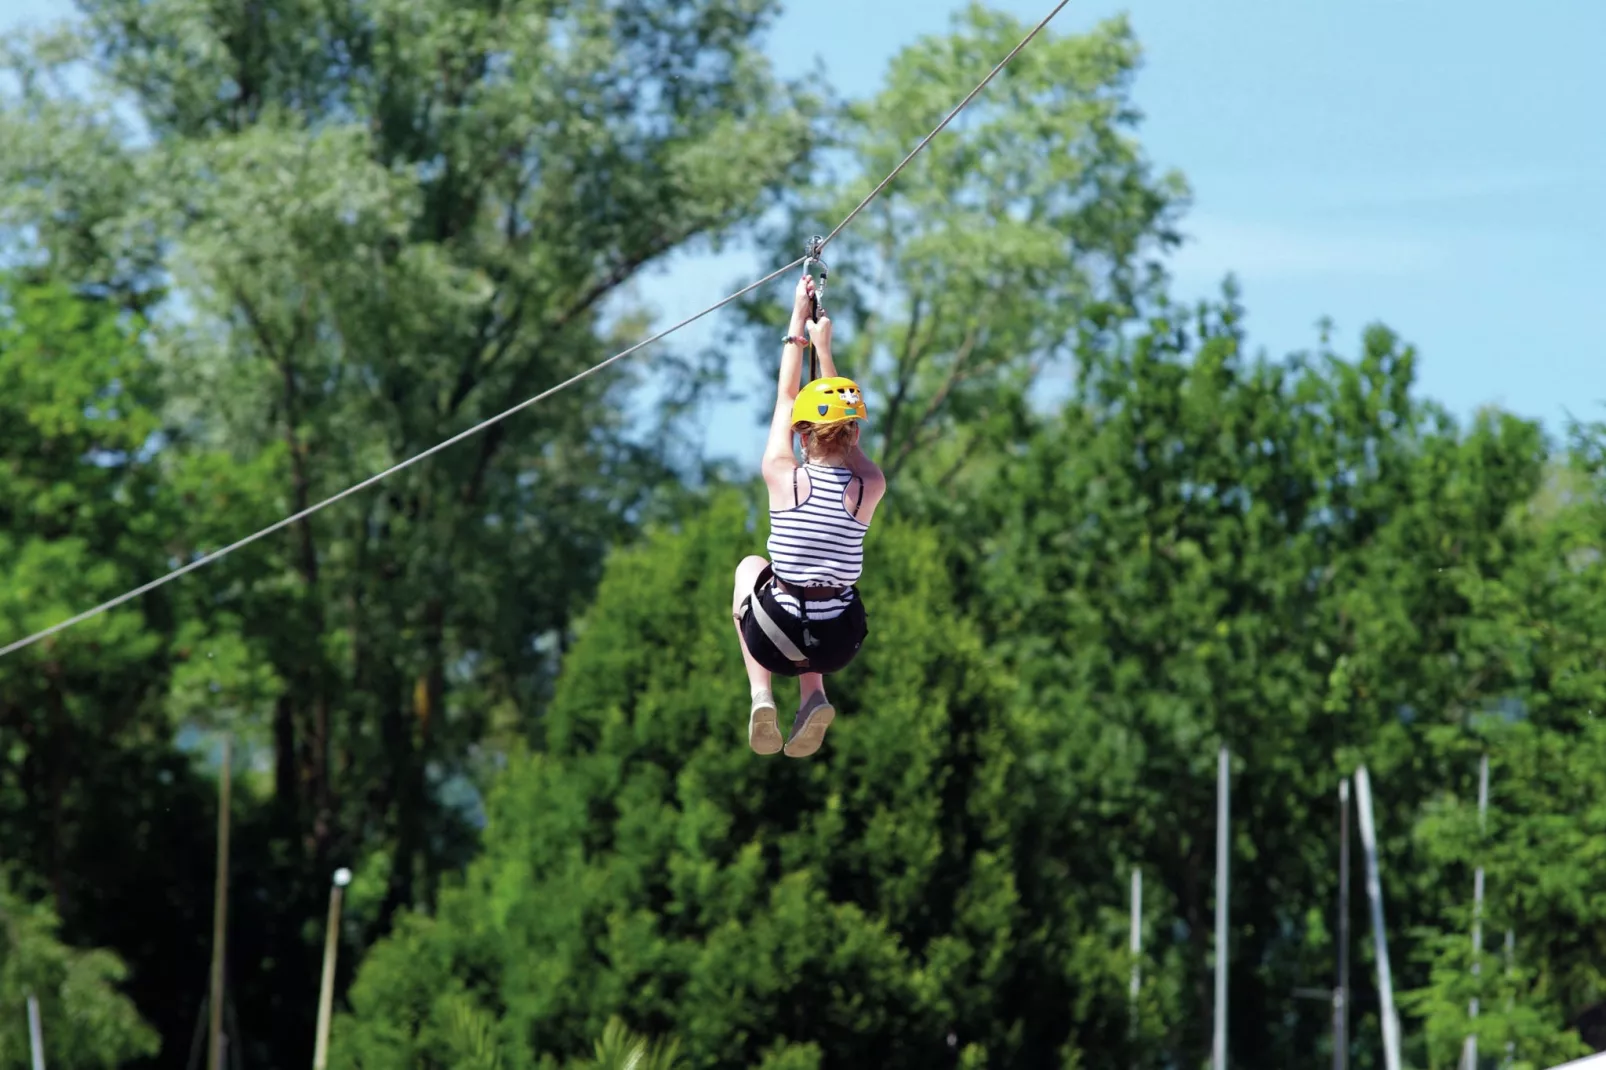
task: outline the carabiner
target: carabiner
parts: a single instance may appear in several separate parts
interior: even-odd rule
[[[824,296],[828,280],[829,270],[822,257],[825,240],[823,236],[815,235],[806,243],[805,272],[809,271],[811,265],[818,264],[820,271],[819,279],[811,303],[811,319],[817,322],[822,314],[826,314]]]

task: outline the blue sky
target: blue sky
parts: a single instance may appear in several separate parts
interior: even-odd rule
[[[1073,33],[1113,14],[1129,13],[1147,56],[1134,93],[1146,117],[1140,134],[1156,163],[1184,171],[1196,197],[1183,229],[1192,238],[1172,263],[1179,297],[1209,295],[1230,270],[1241,279],[1253,342],[1275,354],[1312,346],[1321,316],[1335,321],[1341,351],[1354,352],[1364,325],[1381,319],[1420,348],[1420,389],[1464,416],[1493,403],[1561,430],[1567,413],[1586,418],[1606,417],[1606,343],[1591,318],[1606,296],[1606,212],[1606,62],[1606,2],[1554,0],[1524,10],[1477,0],[1452,5],[1354,0],[1276,4],[1243,0],[1072,1],[1050,28]],[[821,56],[839,93],[873,93],[893,52],[922,35],[944,31],[959,0],[813,0],[789,5],[770,47],[775,56]],[[796,250],[776,249],[759,258],[727,256],[716,267],[682,262],[643,287],[668,323],[724,295],[733,281],[787,261]],[[746,399],[717,410],[708,445],[757,460],[770,383],[746,375]],[[1033,23],[1052,7],[1052,0],[994,0],[994,5]],[[745,354],[731,362],[739,375],[753,366]]]
[[[1129,13],[1147,54],[1135,95],[1147,118],[1140,133],[1155,162],[1185,172],[1196,198],[1183,229],[1191,239],[1172,263],[1179,297],[1212,292],[1229,270],[1241,278],[1254,343],[1274,353],[1310,346],[1320,317],[1334,319],[1342,351],[1351,351],[1367,322],[1385,321],[1421,349],[1421,389],[1463,416],[1494,403],[1560,430],[1565,416],[1606,417],[1606,343],[1591,316],[1606,296],[1600,250],[1606,246],[1606,62],[1606,2],[1553,0],[1526,9],[1480,0],[1434,4],[1352,0],[1279,4],[1241,0],[1073,0],[1051,28],[1072,33],[1113,14]],[[839,94],[873,93],[892,54],[924,34],[943,32],[960,0],[790,0],[768,45],[773,56],[801,73],[819,56]],[[740,279],[756,277],[798,254],[789,248],[677,257],[643,278],[638,289],[667,325],[723,297]],[[707,443],[711,452],[755,459],[770,401],[747,353],[730,359],[740,397],[711,409]],[[0,0],[0,31],[70,12],[64,0]],[[993,5],[1035,23],[1052,0],[993,0]],[[688,330],[681,345],[710,341],[716,325],[709,319]]]

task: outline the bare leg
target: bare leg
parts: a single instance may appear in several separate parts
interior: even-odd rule
[[[800,697],[799,714],[811,704],[811,700],[817,692],[819,697],[818,701],[825,701],[824,676],[813,672],[800,675]]]
[[[823,677],[819,674],[804,674],[800,677],[801,691],[800,707],[794,722],[791,735],[785,745],[785,752],[788,756],[798,758],[810,756],[816,752],[822,744],[827,730],[834,719],[835,711],[825,694]]]
[[[750,684],[751,700],[749,731],[749,745],[756,754],[773,754],[782,749],[783,741],[778,726],[777,709],[772,692],[772,674],[754,659],[742,634],[740,613],[743,601],[752,593],[757,578],[767,565],[766,559],[750,555],[739,564],[735,574],[732,615]]]
[[[763,557],[750,556],[743,559],[736,569],[732,608],[732,614],[751,689],[755,693],[761,690],[768,691],[772,688],[772,674],[754,659],[748,649],[741,631],[740,611],[743,600],[752,593],[755,581],[768,563]]]

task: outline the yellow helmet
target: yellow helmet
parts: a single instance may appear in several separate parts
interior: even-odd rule
[[[861,391],[856,383],[850,379],[838,376],[813,380],[802,387],[794,403],[792,415],[793,423],[833,424],[849,420],[866,420],[867,414]]]

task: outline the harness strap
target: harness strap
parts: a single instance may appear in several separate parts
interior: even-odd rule
[[[800,602],[811,601],[820,601],[843,596],[850,589],[845,587],[829,586],[818,586],[806,587],[790,583],[775,576],[772,581],[783,590],[797,598]]]
[[[762,631],[780,653],[795,664],[807,668],[810,659],[791,639],[764,607],[762,594],[771,583],[797,598],[802,616],[804,646],[818,645],[809,629],[808,600],[812,597],[822,598],[839,596],[850,588],[828,587],[800,587],[789,583],[774,574],[772,566],[766,566],[756,578],[751,596],[748,600],[749,608]]]
[[[797,666],[808,666],[809,660],[767,611],[763,604],[762,592],[771,580],[780,583],[778,578],[774,577],[772,568],[766,567],[755,583],[754,590],[749,601],[750,609],[761,630],[780,653]],[[805,642],[809,639],[805,609]],[[800,600],[800,606],[805,604]]]
[[[751,611],[764,634],[781,654],[798,666],[807,666],[808,660],[763,607],[762,599],[755,595],[750,604]]]

